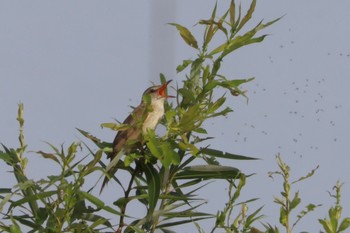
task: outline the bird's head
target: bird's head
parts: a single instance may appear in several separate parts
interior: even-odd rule
[[[148,88],[143,94],[143,101],[147,100],[149,98],[151,101],[156,100],[162,99],[164,100],[167,98],[172,98],[175,96],[171,96],[166,94],[166,90],[168,85],[172,80],[169,80],[162,85],[154,86]]]

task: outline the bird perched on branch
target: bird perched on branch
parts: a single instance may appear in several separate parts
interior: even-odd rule
[[[127,128],[118,132],[113,142],[113,151],[108,156],[111,160],[111,164],[115,159],[119,160],[122,153],[127,153],[132,149],[141,145],[142,145],[142,135],[145,135],[149,129],[155,129],[158,123],[164,114],[164,103],[167,98],[172,97],[166,94],[167,85],[173,80],[169,80],[162,85],[154,86],[150,87],[144,91],[142,97],[141,102],[124,121],[123,123]],[[106,169],[109,175],[113,175],[117,171],[113,168],[117,163],[119,161],[114,161],[114,165],[108,165]],[[109,177],[105,177],[101,188],[101,192],[110,179]]]

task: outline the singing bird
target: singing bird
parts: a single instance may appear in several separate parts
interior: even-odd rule
[[[170,80],[162,85],[149,87],[149,88],[145,90],[142,96],[141,102],[124,121],[123,124],[127,125],[127,129],[119,131],[118,132],[113,142],[113,149],[112,153],[107,156],[112,160],[123,150],[124,153],[128,153],[128,151],[140,145],[142,140],[142,135],[145,135],[149,129],[155,129],[158,123],[164,114],[164,103],[166,99],[173,96],[166,95],[166,91],[168,84],[173,80]],[[108,177],[105,177],[101,189],[100,193],[108,182],[109,178]],[[112,168],[108,174],[113,175],[117,170]]]

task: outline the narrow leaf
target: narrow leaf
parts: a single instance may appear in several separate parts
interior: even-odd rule
[[[50,153],[46,153],[42,151],[37,151],[36,154],[39,154],[43,157],[47,159],[50,159],[58,163],[59,164],[60,164],[59,160],[57,158],[54,154]]]
[[[175,179],[195,179],[199,178],[206,179],[232,179],[237,178],[240,176],[241,172],[236,168],[227,166],[213,165],[199,165],[195,166],[187,167],[185,169],[177,174],[176,173]]]
[[[181,37],[182,37],[187,44],[192,47],[198,49],[198,45],[196,40],[189,30],[185,27],[175,23],[170,23],[170,25],[175,26],[179,32]]]
[[[148,187],[147,185],[148,190],[149,200],[149,206],[148,215],[150,216],[152,215],[158,201],[160,193],[160,180],[159,175],[156,169],[150,164],[143,164],[142,166],[146,176]]]
[[[244,156],[230,153],[208,148],[201,148],[201,153],[204,154],[209,155],[214,157],[230,159],[237,160],[258,160],[258,158]]]
[[[255,9],[256,4],[256,0],[253,0],[246,14],[243,18],[239,24],[238,28],[237,29],[238,32],[249,20],[249,18],[250,20]]]
[[[81,191],[80,190],[79,194],[86,199],[96,206],[97,207],[106,210],[106,211],[116,215],[121,215],[121,213],[108,206],[106,206],[104,202],[95,196],[87,192]]]

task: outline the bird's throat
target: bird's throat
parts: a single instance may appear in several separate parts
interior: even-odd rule
[[[142,127],[142,130],[144,134],[148,132],[146,131],[149,129],[155,129],[160,119],[163,117],[164,113],[164,98],[158,98],[160,99],[155,99],[151,101],[151,107],[150,105],[151,110],[147,115]]]

